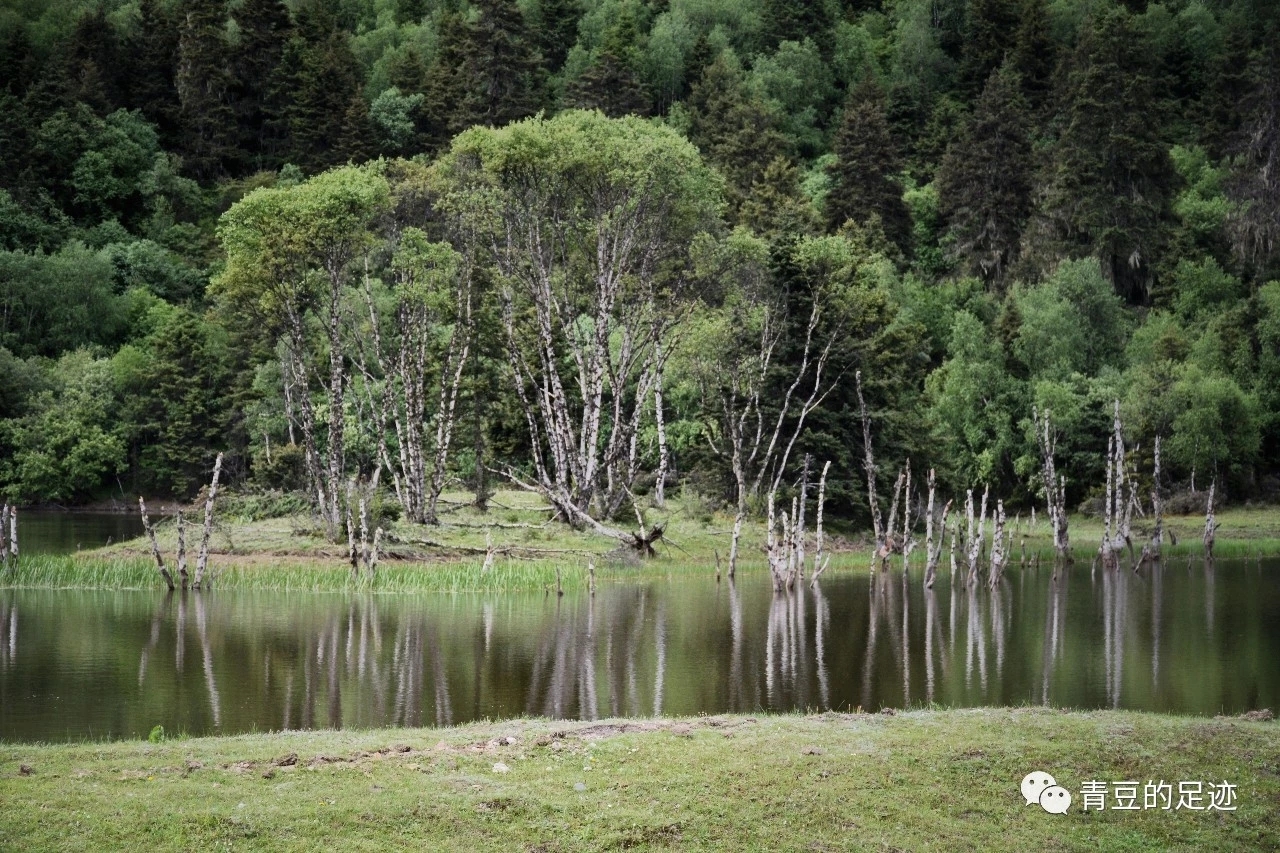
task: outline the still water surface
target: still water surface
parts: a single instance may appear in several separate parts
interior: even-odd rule
[[[0,590],[0,740],[64,740],[145,736],[154,725],[191,735],[307,728],[445,725],[521,714],[568,718],[737,711],[1041,704],[1080,708],[1128,708],[1210,715],[1280,705],[1280,561],[1219,562],[1212,568],[1183,560],[1140,573],[1091,571],[1086,562],[1053,580],[1051,569],[1012,571],[998,591],[966,589],[943,576],[932,593],[922,589],[919,570],[827,577],[818,590],[777,597],[764,574],[743,575],[735,585],[702,577],[600,587],[596,595],[511,594],[410,596],[231,592],[187,593]]]
[[[21,510],[19,514],[19,542],[22,554],[64,554],[103,546],[142,535],[144,531],[138,512],[123,513],[45,510]]]

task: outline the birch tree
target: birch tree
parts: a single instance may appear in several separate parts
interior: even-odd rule
[[[634,118],[608,119],[597,113],[569,111],[550,119],[532,118],[500,129],[475,128],[460,135],[438,165],[443,208],[473,224],[476,251],[495,271],[512,386],[532,445],[531,472],[506,471],[513,480],[542,492],[566,520],[612,534],[598,519],[613,515],[629,497],[641,463],[636,434],[650,406],[667,347],[661,346],[689,311],[687,256],[692,238],[715,223],[719,183],[692,146],[673,131]]]
[[[213,283],[213,291],[265,323],[285,343],[285,375],[302,434],[310,489],[331,539],[341,530],[340,495],[345,469],[345,394],[349,379],[342,332],[354,261],[370,247],[372,222],[389,200],[388,184],[377,166],[347,167],[329,171],[294,186],[257,189],[236,204],[220,219],[218,233],[227,255],[226,267]],[[328,377],[314,376],[314,350],[310,328],[314,323],[322,327]],[[319,386],[328,411],[323,456],[319,422],[312,399],[313,385]]]

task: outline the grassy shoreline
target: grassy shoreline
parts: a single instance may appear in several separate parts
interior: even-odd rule
[[[391,593],[537,590],[576,589],[588,586],[588,565],[595,565],[597,583],[681,576],[715,576],[718,562],[725,573],[732,519],[675,502],[662,512],[650,510],[648,523],[666,523],[667,534],[656,559],[640,560],[610,539],[547,521],[546,507],[528,493],[502,493],[497,507],[484,516],[458,502],[439,526],[390,525],[387,548],[373,581],[353,574],[346,560],[346,543],[331,543],[320,536],[313,520],[302,515],[261,520],[223,519],[217,524],[211,543],[211,571],[214,585],[226,589],[293,591],[371,590]],[[67,556],[29,555],[0,576],[0,587],[150,589],[162,586],[145,537]],[[1280,556],[1280,508],[1231,508],[1220,513],[1216,555],[1227,560]],[[1014,533],[1011,572],[1035,561],[1053,561],[1052,538],[1045,522],[1010,521]],[[828,552],[832,554],[830,573],[868,570],[871,550],[864,531],[828,530]],[[1177,545],[1165,544],[1166,558],[1199,558],[1204,519],[1192,515],[1166,518],[1166,529],[1177,537]],[[1077,561],[1090,561],[1103,527],[1097,519],[1073,515],[1069,529]],[[754,520],[744,529],[739,570],[745,573],[764,571],[762,524]],[[171,520],[156,525],[159,541],[167,565],[173,567],[177,532]],[[496,555],[491,569],[482,572],[485,550],[492,546]],[[1134,531],[1138,549],[1149,532],[1140,520]],[[912,566],[924,566],[922,546],[912,556]],[[188,548],[195,550],[194,536],[188,535]]]
[[[1018,708],[901,712],[897,714],[745,715],[575,723],[520,719],[443,729],[297,732],[169,741],[0,746],[0,848],[85,850],[145,846],[151,849],[339,849],[526,850],[677,849],[706,850],[982,849],[987,850],[1263,850],[1280,834],[1280,723],[1113,712],[1079,712]],[[1079,786],[1090,780],[1113,781],[1229,781],[1239,786],[1236,812],[1183,811],[1082,812]],[[1070,813],[1054,816],[1020,799],[1018,782],[1030,770],[1049,771],[1075,798]]]

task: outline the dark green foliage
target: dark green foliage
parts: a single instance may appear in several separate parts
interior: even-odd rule
[[[902,197],[902,187],[898,179],[901,166],[885,115],[882,91],[872,80],[866,80],[853,90],[846,104],[842,123],[833,143],[836,162],[829,167],[832,184],[826,203],[827,226],[834,231],[849,221],[864,227],[875,218],[886,236],[904,255],[910,251],[911,218]]]
[[[541,104],[538,74],[539,58],[521,13],[514,0],[476,0],[477,17],[468,29],[462,71],[465,91],[452,125],[459,128],[478,124],[497,128],[533,114]]]
[[[279,92],[288,93],[290,100],[283,112],[289,135],[287,160],[308,171],[317,171],[347,161],[348,153],[344,146],[362,147],[360,130],[355,116],[351,114],[353,103],[361,94],[363,71],[351,50],[348,34],[336,28],[328,28],[329,20],[319,15],[290,40],[279,68]]]
[[[724,173],[729,182],[728,193],[730,207],[736,209],[751,191],[752,187],[775,158],[786,153],[786,139],[778,128],[776,118],[765,103],[747,89],[744,76],[734,56],[727,52],[720,55],[706,70],[690,95],[687,103],[690,115],[689,137],[702,153]]]
[[[564,99],[568,104],[580,108],[597,109],[612,118],[630,114],[645,115],[649,112],[650,100],[633,68],[637,60],[635,20],[628,10],[609,31],[585,72],[569,86]]]
[[[229,450],[227,477],[288,489],[305,485],[305,466],[290,444],[274,330],[244,320],[265,307],[257,290],[211,312],[204,285],[226,262],[214,232],[219,215],[258,187],[294,186],[330,166],[382,156],[419,158],[382,164],[398,200],[372,242],[371,285],[379,295],[390,287],[382,259],[404,227],[422,228],[434,240],[458,240],[457,199],[442,199],[428,164],[464,129],[582,105],[612,116],[655,113],[686,134],[724,179],[724,207],[707,240],[748,240],[762,284],[786,296],[791,333],[817,280],[835,288],[848,329],[831,354],[838,387],[812,416],[796,448],[836,461],[828,495],[842,514],[861,514],[860,434],[848,376],[862,367],[884,479],[909,455],[918,471],[932,463],[951,491],[992,479],[1010,500],[1031,498],[1023,485],[1036,464],[1027,424],[1031,404],[1052,409],[1071,503],[1086,499],[1099,481],[1112,400],[1121,399],[1135,446],[1163,436],[1170,481],[1221,479],[1233,496],[1251,496],[1280,460],[1280,97],[1275,11],[1262,1],[1071,4],[1046,0],[767,0],[758,4],[584,3],[579,0],[324,2],[320,0],[138,0],[132,3],[9,4],[0,23],[0,490],[23,499],[85,500],[108,486],[189,495],[214,450]],[[450,475],[483,489],[486,469],[531,465],[532,447],[512,387],[496,271],[478,267],[477,336],[464,374]],[[733,480],[700,431],[709,420],[673,365],[666,388],[677,471],[717,495]],[[305,357],[314,376],[328,371],[328,344],[308,325]],[[798,355],[793,335],[775,360],[769,393],[777,396]],[[350,391],[347,431],[368,436],[369,400]],[[656,450],[651,410],[641,428],[640,467],[652,471]],[[351,291],[344,322],[364,316],[358,289]],[[704,308],[725,296],[710,285],[696,294]],[[675,267],[659,276],[664,287],[693,273]],[[374,458],[367,441],[349,452],[363,464]],[[359,282],[363,247],[343,274]]]
[[[293,28],[287,6],[280,0],[245,0],[232,14],[239,31],[239,39],[231,56],[232,94],[240,137],[240,147],[255,169],[270,168],[276,166],[285,141],[282,137],[285,102],[284,93],[271,85],[283,58]]]
[[[1118,292],[1134,303],[1146,300],[1152,283],[1152,264],[1161,247],[1164,227],[1169,221],[1176,178],[1159,122],[1153,120],[1163,94],[1146,71],[1141,48],[1129,16],[1124,11],[1108,11],[1088,22],[1068,66],[1062,94],[1064,127],[1051,152],[1051,170],[1043,209],[1046,237],[1063,251],[1091,253],[1098,257]]]
[[[1003,71],[993,72],[975,108],[975,114],[960,138],[947,150],[938,177],[939,208],[948,225],[954,258],[964,271],[992,282],[1001,281],[1017,255],[1022,230],[1031,211],[1032,154],[1027,132],[1026,103],[1019,90],[1017,77],[1007,65]]]
[[[144,473],[135,487],[141,491],[191,497],[200,488],[218,450],[225,447],[228,413],[223,398],[227,392],[226,357],[222,350],[222,331],[184,309],[162,309],[155,331],[138,345],[122,349],[115,357],[113,367],[121,394],[121,416],[126,427],[122,432],[132,463]]]
[[[236,123],[230,97],[230,76],[226,68],[225,5],[219,0],[195,0],[185,6],[180,27],[175,81],[180,105],[181,142],[186,165],[192,174],[205,178],[221,175],[234,152]]]
[[[976,93],[984,87],[990,75],[1002,64],[1018,32],[1020,11],[1017,0],[969,0],[966,7],[964,33],[960,70],[961,83],[971,92]]]
[[[541,53],[545,70],[552,73],[558,71],[563,65],[568,52],[577,40],[578,23],[582,15],[582,9],[578,0],[539,0],[535,30],[539,49]]]

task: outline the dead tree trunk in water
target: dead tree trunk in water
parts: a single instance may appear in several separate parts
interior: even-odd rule
[[[876,475],[877,469],[874,459],[872,445],[870,423],[863,395],[861,380],[861,370],[855,372],[855,381],[864,442],[864,469],[867,480],[867,498],[873,524],[873,533],[875,541],[875,549],[872,562],[873,568],[876,560],[880,558],[885,545],[886,538],[882,523],[876,490]]]
[[[1214,502],[1216,487],[1216,478],[1211,484],[1208,495],[1205,526],[1203,538],[1206,559],[1212,561],[1216,535],[1216,531],[1221,524],[1215,521]]]
[[[185,532],[185,520],[182,512],[178,511],[176,518],[177,530],[177,553],[176,560],[177,568],[183,590],[187,589],[189,581],[187,566]]]
[[[1068,526],[1065,501],[1065,478],[1056,474],[1054,459],[1056,448],[1056,436],[1052,431],[1049,409],[1045,411],[1042,419],[1033,407],[1033,420],[1041,455],[1041,480],[1045,492],[1047,508],[1052,530],[1055,550],[1060,558],[1069,558],[1069,545]],[[1034,527],[1034,506],[1033,508],[1032,523]]]
[[[826,570],[830,557],[824,558],[823,552],[824,548],[824,511],[826,478],[832,463],[828,460],[824,465],[819,483],[818,500],[816,511],[816,549],[814,559],[814,568],[811,580],[811,587],[816,586],[820,575]]]
[[[925,589],[932,589],[936,576],[937,568],[946,537],[947,520],[952,502],[949,499],[942,509],[940,528],[935,548],[934,527],[934,511],[936,482],[934,469],[930,469],[927,480],[928,490],[928,500],[926,512],[926,566],[924,578]]]
[[[989,489],[989,484],[984,487],[975,535],[972,489],[967,490],[966,512],[968,521],[967,553],[968,583],[971,587],[976,584],[979,572],[979,561],[985,540],[984,535]]]
[[[9,556],[15,561],[19,558],[18,520],[18,509],[16,505],[10,508],[9,517]]]
[[[219,479],[224,454],[219,453],[216,458],[210,485],[205,504],[205,516],[200,548],[197,557],[195,580],[193,585],[195,589],[202,589],[207,566],[209,541],[212,533],[214,513],[214,503],[216,498]]]
[[[995,523],[989,569],[989,585],[993,590],[998,586],[1008,561],[1007,543],[1005,537],[1005,527],[1006,519],[1002,500],[998,499],[995,514]]]
[[[149,520],[143,497],[139,495],[139,506],[141,519],[150,541],[153,556],[160,574],[167,584],[169,591],[175,590],[175,584],[172,576],[165,566],[158,544],[154,529]]]

